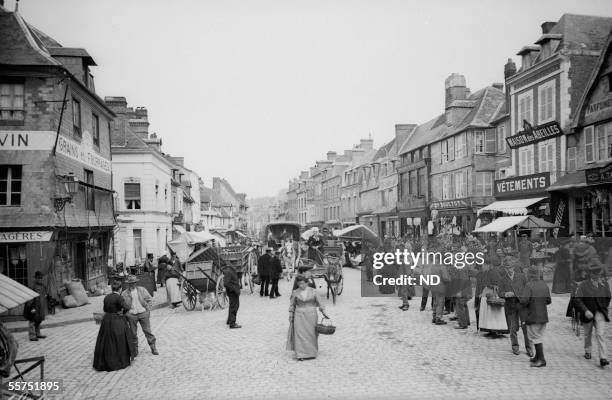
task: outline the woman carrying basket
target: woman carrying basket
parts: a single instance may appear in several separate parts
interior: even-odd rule
[[[318,316],[317,307],[326,319],[328,317],[320,298],[314,289],[308,285],[307,278],[302,275],[297,275],[296,280],[298,288],[294,290],[290,298],[289,319],[290,323],[286,348],[289,351],[294,351],[296,359],[300,361],[307,359],[315,359],[318,353],[318,334],[316,330],[316,326],[318,321]]]

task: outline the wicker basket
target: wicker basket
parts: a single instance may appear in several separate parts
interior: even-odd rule
[[[316,326],[316,332],[320,334],[329,335],[333,334],[335,332],[336,328],[335,326],[331,324],[331,320],[330,319],[326,317],[322,317],[321,322],[319,322]],[[329,322],[325,324],[323,322],[326,320],[330,321]]]

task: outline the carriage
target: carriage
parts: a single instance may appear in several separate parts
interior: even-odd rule
[[[300,223],[289,221],[277,221],[267,225],[265,230],[267,247],[281,251],[281,263],[286,279],[290,280],[301,255],[301,249],[299,245],[300,237]],[[293,245],[289,248],[287,242],[290,237],[292,239]],[[292,266],[287,264],[292,262]]]
[[[255,259],[256,255],[252,247],[244,246],[230,246],[219,248],[206,247],[192,253],[185,264],[185,270],[181,284],[181,299],[186,311],[194,310],[198,301],[202,304],[202,309],[208,308],[212,310],[219,308],[223,309],[229,304],[223,280],[223,268],[229,265],[234,266],[241,280],[241,287],[247,289],[252,295],[253,291],[252,275],[255,270]]]
[[[314,284],[314,279],[323,279],[327,286],[327,298],[332,297],[333,304],[336,304],[336,298],[342,294],[344,281],[343,276],[343,249],[341,245],[335,245],[331,246],[323,246],[322,250],[314,249],[320,253],[319,262],[306,258],[300,258],[298,262],[298,267],[305,267],[309,268],[309,274]]]

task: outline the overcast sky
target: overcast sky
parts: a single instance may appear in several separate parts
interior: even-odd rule
[[[343,152],[371,132],[376,147],[393,139],[395,123],[422,123],[444,111],[444,79],[453,72],[463,73],[472,92],[494,82],[503,82],[503,63],[523,46],[531,44],[540,37],[542,21],[557,21],[563,13],[573,13],[612,16],[612,0],[489,1],[279,0],[180,0],[168,1],[146,0],[20,0],[20,11],[26,20],[68,47],[85,47],[99,65],[93,69],[99,96],[125,96],[130,106],[147,106],[152,130],[162,137],[164,152],[185,157],[186,166],[198,172],[209,186],[214,175],[227,178],[236,190],[253,197],[276,194],[292,178],[332,150]],[[14,0],[6,0],[7,8],[14,9]]]

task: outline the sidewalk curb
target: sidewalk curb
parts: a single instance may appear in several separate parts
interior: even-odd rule
[[[46,324],[41,324],[41,329],[54,328],[87,322],[90,322],[94,320],[93,316],[86,318],[79,318],[65,321]],[[22,332],[27,332],[29,329],[28,325],[23,327],[8,328],[8,331],[13,333]],[[167,307],[167,303],[159,304],[153,305],[151,311]]]

